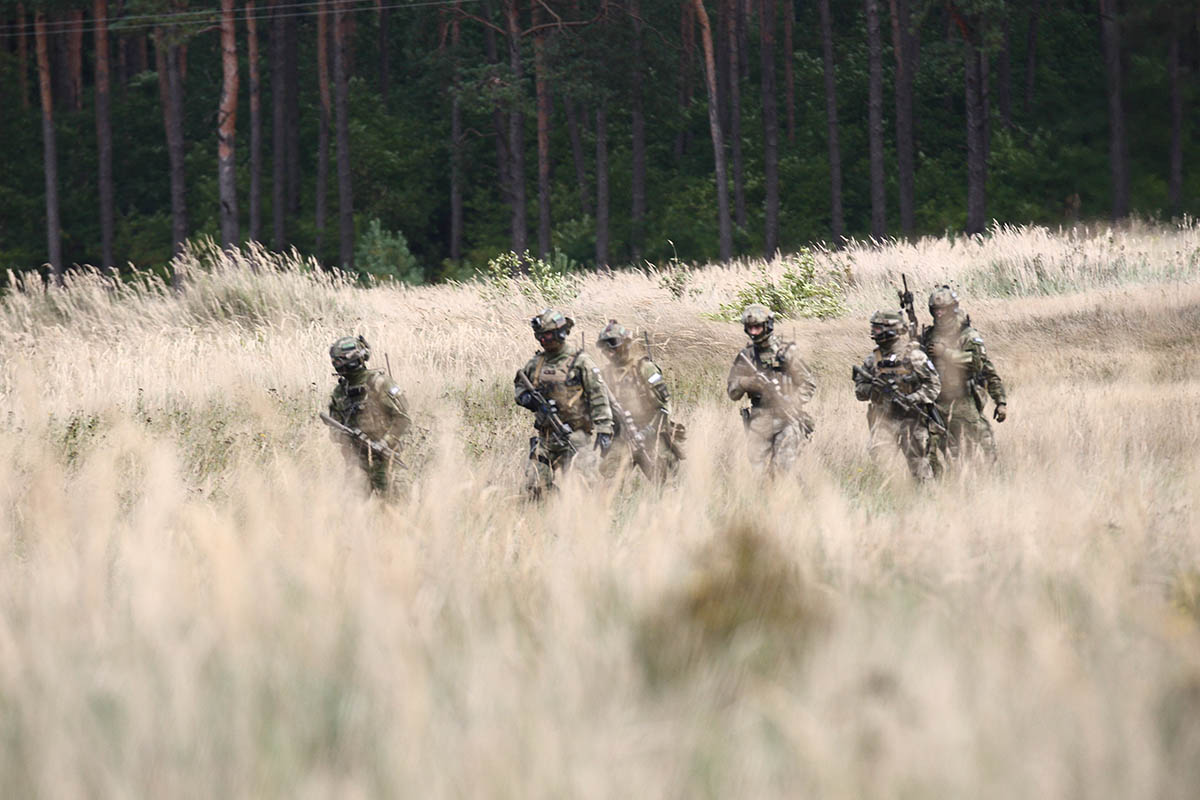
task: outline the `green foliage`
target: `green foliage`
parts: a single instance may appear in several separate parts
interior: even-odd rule
[[[549,261],[534,257],[527,251],[520,255],[511,251],[503,253],[491,259],[479,275],[485,286],[485,296],[494,297],[504,296],[515,290],[528,300],[552,305],[569,301],[578,295],[580,283],[577,273],[579,265],[560,251],[554,250]]]
[[[658,286],[670,293],[675,300],[680,300],[686,295],[694,297],[699,294],[699,290],[690,286],[694,276],[694,268],[690,265],[679,261],[677,255],[673,255],[669,262],[661,268],[651,263],[647,262],[651,272],[657,275]],[[669,244],[674,248],[674,243],[668,240]]]
[[[355,251],[355,262],[357,271],[368,279],[381,280],[396,280],[411,284],[421,284],[424,279],[424,272],[419,262],[410,252],[407,241],[401,232],[384,230],[379,219],[375,218],[370,220],[358,240]]]
[[[838,317],[847,312],[841,278],[837,273],[819,274],[815,257],[806,249],[785,259],[783,272],[777,282],[766,269],[762,269],[760,280],[752,282],[739,291],[734,301],[721,305],[716,318],[732,321],[738,319],[745,306],[755,303],[766,305],[781,317],[809,317],[823,319]]]

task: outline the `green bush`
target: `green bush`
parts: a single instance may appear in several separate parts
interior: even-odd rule
[[[357,242],[355,253],[356,272],[370,280],[396,280],[410,284],[420,284],[424,282],[424,271],[417,259],[410,251],[403,233],[384,230],[379,219],[371,219]]]
[[[784,270],[777,282],[764,268],[760,280],[752,282],[740,290],[732,303],[721,304],[715,318],[732,321],[737,320],[745,306],[755,303],[763,304],[783,318],[808,317],[822,319],[837,317],[846,313],[848,309],[844,301],[844,290],[839,276],[832,272],[824,276],[819,274],[815,259],[810,251],[803,250],[786,258]]]
[[[553,305],[571,300],[579,293],[578,264],[559,250],[554,250],[548,261],[534,257],[527,251],[519,255],[511,251],[502,253],[491,259],[478,275],[486,286],[485,294],[489,296],[503,295],[514,289],[531,301]]]

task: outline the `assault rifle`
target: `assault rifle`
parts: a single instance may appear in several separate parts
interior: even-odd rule
[[[593,371],[606,395],[615,418],[619,420],[621,428],[626,433],[623,437],[630,445],[633,460],[648,478],[655,479],[657,475],[656,463],[647,450],[646,445],[646,438],[643,432],[636,426],[631,412],[619,403],[615,395],[608,387],[599,368],[593,367]]]
[[[855,365],[852,369],[852,376],[857,381],[867,382],[887,396],[892,404],[906,413],[914,415],[923,420],[929,428],[943,434],[947,434],[948,430],[938,414],[936,407],[930,404],[928,410],[920,405],[909,401],[894,381],[869,373],[860,366]]]
[[[518,370],[516,377],[523,385],[525,390],[529,393],[537,405],[537,410],[548,423],[553,431],[566,443],[573,453],[579,454],[569,437],[573,430],[569,424],[564,422],[558,414],[557,407],[554,401],[546,399],[534,386],[522,370]]]
[[[320,412],[319,416],[328,426],[345,437],[365,447],[375,455],[388,458],[403,467],[408,467],[400,458],[397,452],[383,443],[374,441],[358,428],[351,428],[339,422],[324,412]]]
[[[902,273],[902,277],[903,291],[897,290],[901,308],[905,313],[909,321],[908,328],[911,337],[915,338],[920,334],[919,323],[915,312],[914,303],[914,297],[907,285],[906,275]]]
[[[767,376],[749,359],[744,350],[739,353],[739,357],[744,360],[765,387],[765,392],[770,399],[772,408],[776,408],[781,411],[790,422],[799,426],[807,437],[814,431],[814,425],[808,414],[797,411],[790,400],[784,396],[782,389],[777,378]]]

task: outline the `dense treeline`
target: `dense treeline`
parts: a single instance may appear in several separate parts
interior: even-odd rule
[[[698,0],[190,0],[0,1],[0,131],[6,152],[0,164],[0,268],[160,265],[188,238],[206,234],[227,245],[253,239],[363,271],[417,280],[463,275],[507,249],[583,265],[727,258],[854,236],[983,231],[990,221],[1054,223],[1082,216],[1175,215],[1200,211],[1200,134],[1195,123],[1200,53],[1200,4],[1194,0]]]

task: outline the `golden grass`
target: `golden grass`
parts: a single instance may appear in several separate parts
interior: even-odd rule
[[[0,542],[0,796],[501,797],[1194,797],[1200,761],[1200,464],[1200,372],[1200,230],[1190,226],[1068,233],[1004,229],[981,241],[931,240],[819,256],[850,280],[846,319],[787,322],[818,374],[817,429],[796,479],[761,487],[747,470],[737,413],[723,395],[724,374],[743,337],[736,326],[703,319],[756,275],[760,264],[702,268],[677,300],[650,273],[587,277],[568,308],[590,341],[609,316],[650,331],[689,428],[689,457],[677,482],[660,491],[635,482],[586,495],[572,487],[541,506],[519,496],[529,416],[511,403],[511,374],[535,349],[526,319],[539,310],[517,291],[498,294],[473,285],[362,290],[259,251],[230,264],[201,249],[188,258],[189,290],[179,295],[150,283],[116,292],[84,276],[67,293],[30,287],[0,300]],[[1010,389],[1010,420],[997,428],[1003,467],[961,475],[919,492],[899,467],[866,460],[864,407],[854,401],[848,371],[869,349],[864,316],[895,299],[889,284],[903,270],[920,298],[938,281],[956,281]],[[315,416],[331,386],[326,349],[339,334],[363,332],[406,390],[418,424],[401,498],[389,505],[364,497]]]

